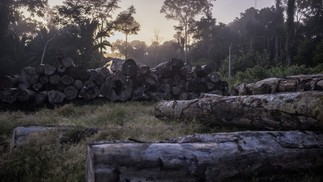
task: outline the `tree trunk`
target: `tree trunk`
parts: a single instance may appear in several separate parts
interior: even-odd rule
[[[265,94],[269,94],[283,92],[309,91],[318,90],[323,90],[323,86],[320,86],[321,82],[323,79],[323,74],[317,74],[315,75],[302,75],[288,76],[284,78],[269,78],[262,80],[259,81],[255,83],[246,84],[244,83],[234,86],[232,90],[231,95],[248,95]]]
[[[245,132],[222,133],[212,134],[197,134],[176,139],[167,140],[160,143],[145,143],[115,142],[107,143],[101,142],[88,145],[86,172],[86,177],[88,182],[115,181],[205,181],[230,181],[235,180],[250,181],[255,177],[260,179],[281,174],[296,173],[307,170],[320,170],[323,166],[323,134],[321,133],[294,131],[281,132],[277,131],[266,131],[262,132],[258,131],[247,131]]]
[[[294,46],[294,31],[295,33],[294,27],[294,23],[295,5],[295,0],[288,0],[287,5],[287,20],[286,25],[287,23],[286,38],[286,61],[287,65],[291,65],[293,61],[293,54],[292,50]]]
[[[158,103],[155,108],[155,117],[162,119],[166,118],[171,119],[175,119],[180,121],[187,120],[191,121],[197,119],[209,124],[239,126],[253,128],[276,130],[305,129],[309,129],[318,130],[323,129],[323,101],[323,92],[298,92],[296,93],[287,93],[271,95],[232,96],[226,97],[227,96],[220,97],[204,98],[186,101],[163,101]]]
[[[111,77],[106,79],[104,84],[100,87],[101,94],[107,98],[112,101],[125,101],[130,100],[132,95],[133,89],[133,84],[132,80],[129,79],[120,72],[115,72]]]

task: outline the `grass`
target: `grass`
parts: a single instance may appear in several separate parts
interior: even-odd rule
[[[76,144],[66,145],[55,143],[48,145],[39,145],[27,146],[11,153],[1,153],[0,164],[0,181],[85,181],[85,165],[86,149],[87,143],[103,140],[122,140],[133,139],[141,141],[158,141],[195,133],[204,133],[225,130],[221,128],[212,129],[198,122],[187,123],[183,123],[172,121],[162,121],[155,118],[153,109],[155,104],[151,102],[131,102],[127,103],[109,103],[101,105],[89,105],[77,106],[70,104],[52,109],[48,109],[44,108],[38,111],[25,113],[20,111],[15,112],[7,111],[0,111],[0,136],[9,142],[14,128],[23,125],[68,125],[84,127],[98,127],[100,132]]]
[[[77,143],[69,144],[59,144],[58,141],[48,145],[36,144],[17,149],[12,152],[0,152],[0,181],[8,182],[21,181],[33,182],[42,181],[51,181],[55,182],[66,181],[85,181],[85,164],[87,144],[95,141],[110,140],[125,140],[132,139],[142,141],[159,141],[171,138],[197,133],[208,133],[234,131],[239,130],[239,128],[235,128],[208,126],[196,121],[188,123],[184,123],[173,121],[162,121],[155,118],[154,113],[154,102],[129,102],[127,103],[110,103],[99,105],[89,105],[77,106],[70,104],[52,109],[48,109],[44,108],[34,112],[20,112],[0,111],[0,137],[10,142],[14,128],[23,125],[69,125],[83,127],[95,127],[100,129],[98,133]],[[287,181],[320,181],[320,178],[310,171],[299,177],[289,176]],[[256,175],[252,181],[260,181]],[[274,177],[272,180],[267,181],[276,181]]]

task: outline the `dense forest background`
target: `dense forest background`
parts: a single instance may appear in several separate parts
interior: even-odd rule
[[[77,65],[83,65],[87,68],[94,68],[104,65],[111,57],[131,58],[142,64],[147,64],[152,67],[173,57],[180,58],[191,64],[208,64],[216,71],[220,72],[223,77],[233,77],[240,81],[249,81],[250,77],[263,78],[269,76],[268,70],[274,73],[286,69],[296,73],[301,72],[322,72],[323,68],[323,8],[321,0],[276,0],[276,5],[261,9],[249,8],[232,22],[227,24],[217,22],[216,18],[210,13],[213,5],[210,0],[191,0],[183,1],[165,0],[161,11],[166,18],[176,20],[179,25],[174,27],[174,39],[162,43],[160,38],[163,33],[156,31],[153,43],[148,46],[144,41],[136,40],[128,42],[128,36],[135,34],[141,29],[140,25],[132,16],[137,12],[133,6],[117,14],[119,0],[65,0],[62,5],[51,7],[47,6],[47,0],[1,0],[0,5],[0,76],[18,74],[21,69],[27,66],[34,66],[42,63],[47,64],[55,64],[56,60],[66,56],[73,57]],[[108,39],[115,32],[121,32],[125,35],[125,39],[109,43]]]

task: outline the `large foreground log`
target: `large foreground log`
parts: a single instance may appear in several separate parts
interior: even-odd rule
[[[260,178],[291,172],[295,173],[305,170],[314,170],[322,168],[323,164],[323,133],[293,131],[283,132],[242,132],[194,135],[163,142],[161,143],[128,143],[124,142],[108,143],[96,143],[88,145],[87,164],[87,182],[114,181],[220,181],[238,179],[242,180],[245,179],[251,180],[256,174]]]
[[[157,118],[164,119],[191,120],[198,119],[209,124],[228,125],[267,129],[275,130],[276,129],[282,130],[299,129],[305,129],[318,130],[323,129],[323,92],[313,92],[306,92],[284,93],[268,95],[235,96],[228,96],[230,97],[220,96],[184,101],[163,101],[158,103],[155,108],[155,115]]]

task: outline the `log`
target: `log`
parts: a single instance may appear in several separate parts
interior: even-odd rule
[[[101,94],[107,98],[112,101],[125,101],[130,100],[132,95],[133,89],[133,84],[132,80],[126,77],[122,72],[118,71],[117,71],[110,77],[106,79],[104,84],[101,86],[100,90]]]
[[[65,98],[68,100],[75,100],[73,99],[77,98],[78,94],[78,90],[73,86],[67,86],[64,90]]]
[[[78,90],[80,90],[83,86],[83,82],[80,80],[75,80],[73,84],[74,87]]]
[[[85,81],[89,79],[89,74],[87,70],[82,66],[76,66],[74,67],[70,67],[68,71],[68,75],[69,75],[75,79],[76,80],[78,80]]]
[[[74,83],[74,79],[70,76],[68,75],[64,75],[60,78],[62,79],[60,80],[62,84],[66,85],[66,86],[70,85]]]
[[[52,75],[56,72],[56,68],[48,64],[46,64],[44,68],[44,74],[48,76]]]
[[[65,94],[57,90],[52,90],[48,92],[47,95],[49,103],[54,104],[58,104],[63,102],[65,98]]]
[[[89,80],[85,82],[81,90],[80,89],[80,93],[79,95],[86,100],[90,100],[96,98],[100,95],[100,90],[98,86],[90,80]]]
[[[29,101],[33,99],[35,95],[35,92],[31,90],[23,89],[17,89],[17,101],[21,102],[25,102]]]
[[[21,76],[19,75],[13,75],[11,76],[6,76],[0,77],[0,89],[7,88],[12,88],[17,86],[19,81],[20,81]]]
[[[248,131],[244,132],[240,132],[209,134],[197,134],[180,138],[168,140],[159,143],[131,142],[100,142],[89,144],[87,149],[86,178],[87,182],[116,181],[208,181],[230,181],[239,179],[241,181],[251,181],[256,175],[260,178],[271,177],[278,174],[298,173],[307,170],[319,171],[323,166],[323,134],[311,132],[291,131],[284,132],[280,131]]]
[[[139,65],[139,73],[142,75],[148,75],[150,72],[150,70],[149,66],[145,65],[141,65],[140,67]]]
[[[9,88],[3,88],[5,89],[0,89],[0,101],[4,102],[2,103],[13,104],[15,101],[16,103],[17,97],[17,89]]]
[[[231,95],[248,95],[265,94],[269,94],[283,92],[292,92],[305,91],[322,90],[322,87],[316,85],[319,83],[323,80],[323,74],[318,74],[316,75],[302,75],[288,76],[284,78],[269,78],[253,83],[248,84],[242,83],[235,86],[233,88],[231,92]]]
[[[32,84],[33,84],[37,83],[39,78],[39,74],[37,73],[35,68],[33,67],[28,67],[24,68],[21,72],[21,82],[27,87],[25,88],[30,88]]]
[[[45,65],[43,64],[41,64],[36,67],[36,72],[39,74],[44,74],[45,69]]]
[[[163,101],[158,103],[155,108],[155,117],[162,119],[175,119],[179,121],[187,120],[190,121],[197,119],[208,124],[225,125],[274,130],[282,130],[301,129],[318,130],[323,129],[323,92],[317,92],[314,91],[310,92],[280,93],[279,94],[265,95],[237,96],[206,98],[202,98],[194,100],[184,101]]]
[[[152,70],[157,73],[159,78],[172,78],[175,73],[177,74],[182,72],[181,71],[182,67],[183,69],[184,63],[182,60],[173,58],[174,59],[171,59],[166,62],[161,63],[154,68]]]
[[[111,73],[118,72],[116,71],[120,71],[124,74],[123,75],[132,77],[137,75],[138,69],[138,67],[136,63],[133,59],[122,60],[118,59],[113,59],[104,66],[104,67],[108,68]]]
[[[47,92],[45,91],[41,92],[38,92],[35,96],[34,101],[36,105],[40,105],[44,104],[47,98]]]
[[[55,75],[51,75],[49,78],[49,83],[53,84],[54,85],[58,85],[56,84],[60,83],[61,79],[59,75],[57,74],[53,74]]]
[[[67,69],[66,70],[66,66],[65,68],[64,65],[60,63],[57,65],[57,72],[63,74],[61,73],[65,73]]]
[[[13,131],[13,136],[11,144],[11,150],[22,147],[28,145],[45,145],[59,143],[75,143],[98,132],[98,129],[94,128],[87,128],[71,126],[55,126],[52,125],[48,126],[20,126],[16,127]]]

